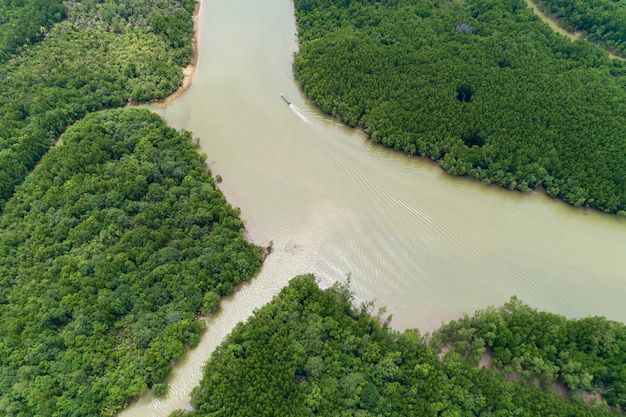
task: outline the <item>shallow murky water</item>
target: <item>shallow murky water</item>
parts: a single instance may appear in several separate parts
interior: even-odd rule
[[[210,319],[200,346],[179,361],[171,378],[169,394],[163,399],[144,397],[123,412],[122,416],[167,416],[173,409],[186,407],[189,392],[200,381],[202,364],[229,331],[277,293],[295,275],[313,271],[325,287],[350,275],[358,301],[375,299],[393,315],[392,325],[397,328],[416,327],[429,332],[444,321],[492,304],[500,305],[514,294],[534,307],[575,317],[596,314],[626,321],[626,222],[622,219],[572,208],[539,194],[510,192],[463,178],[450,178],[432,161],[413,158],[370,144],[358,131],[344,127],[320,113],[303,97],[292,77],[291,60],[297,44],[291,0],[204,0],[201,10],[202,31],[197,79],[185,96],[169,106],[152,108],[176,127],[192,130],[199,139],[214,175],[223,176],[221,187],[231,204],[241,208],[251,240],[263,246],[273,240],[274,252],[268,257],[258,277],[241,287],[225,304],[221,313]],[[290,106],[280,98],[281,92],[294,103]]]

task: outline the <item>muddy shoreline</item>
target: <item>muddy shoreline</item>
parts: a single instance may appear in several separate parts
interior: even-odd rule
[[[199,55],[199,49],[201,30],[201,19],[198,18],[203,4],[203,0],[198,0],[192,16],[194,28],[194,34],[192,40],[193,53],[191,62],[187,66],[182,69],[183,75],[183,80],[179,88],[174,93],[163,99],[158,99],[149,101],[142,104],[159,104],[166,105],[174,102],[185,94],[193,84],[195,80],[197,71],[197,66]]]

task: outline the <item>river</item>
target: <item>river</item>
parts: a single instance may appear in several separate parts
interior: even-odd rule
[[[224,177],[220,187],[231,204],[241,208],[251,240],[263,246],[273,241],[274,252],[267,258],[259,275],[224,302],[222,311],[208,320],[208,328],[199,345],[176,364],[165,399],[144,396],[119,415],[124,416],[166,416],[174,409],[187,407],[188,394],[200,379],[202,365],[228,332],[266,302],[296,274],[314,272],[324,287],[349,276],[358,301],[375,300],[393,315],[392,325],[398,329],[413,327],[430,332],[444,321],[489,305],[500,305],[515,294],[533,307],[574,317],[597,314],[626,322],[626,220],[588,210],[576,209],[537,193],[510,192],[469,179],[448,177],[433,161],[409,157],[369,143],[359,131],[345,127],[320,113],[301,93],[291,71],[292,56],[297,47],[291,0],[204,0],[200,10],[201,30],[198,69],[193,86],[175,103],[151,107],[175,127],[189,129],[198,137],[213,174]],[[289,106],[279,97],[282,91],[294,104]]]

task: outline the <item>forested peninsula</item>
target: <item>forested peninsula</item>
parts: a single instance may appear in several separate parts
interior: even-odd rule
[[[198,316],[219,309],[219,296],[230,292],[237,283],[251,277],[261,265],[261,249],[245,241],[238,211],[228,206],[192,144],[189,132],[179,133],[147,110],[121,109],[92,113],[68,129],[62,136],[63,145],[50,150],[6,205],[0,224],[0,414],[10,416],[107,416],[150,388],[158,395],[164,392],[166,376],[174,360],[197,343],[205,323]]]
[[[626,96],[626,64],[609,58],[599,47],[586,41],[573,42],[555,33],[532,12],[523,0],[467,0],[462,2],[443,0],[349,0],[341,2],[326,0],[295,0],[298,34],[300,49],[294,60],[294,72],[307,95],[324,111],[339,118],[351,126],[360,126],[372,140],[411,155],[424,155],[436,160],[450,174],[472,176],[484,182],[522,191],[543,187],[550,196],[560,198],[576,206],[594,207],[607,212],[626,215]]]
[[[205,367],[202,383],[192,394],[193,412],[173,412],[171,417],[238,416],[418,416],[422,417],[481,416],[620,416],[626,391],[621,383],[615,383],[626,371],[626,363],[622,360],[626,339],[626,326],[599,318],[568,320],[560,316],[534,311],[514,298],[501,309],[490,309],[446,326],[431,337],[410,329],[400,333],[390,329],[387,320],[372,314],[371,303],[355,309],[348,286],[336,285],[323,291],[318,288],[312,275],[295,277],[272,301],[260,309],[245,323],[240,323],[213,354]],[[578,389],[599,389],[616,408],[611,409],[600,398],[594,406],[585,404]],[[572,390],[568,399],[552,394],[552,382],[557,374],[561,375]],[[493,369],[479,368],[476,361],[485,351],[485,343],[493,350]],[[446,353],[441,351],[440,345],[454,346]],[[515,383],[509,379],[523,379]]]
[[[191,18],[196,5],[196,0],[110,0],[58,1],[24,0],[0,2],[0,209],[36,163],[52,145],[54,141],[70,124],[94,110],[122,106],[128,103],[163,98],[174,92],[182,81],[182,68],[192,60],[193,22]]]

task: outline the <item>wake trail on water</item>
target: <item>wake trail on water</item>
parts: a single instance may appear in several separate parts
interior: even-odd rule
[[[309,121],[307,117],[303,114],[299,108],[292,103],[291,103],[288,105],[291,110],[306,123],[309,123]]]

